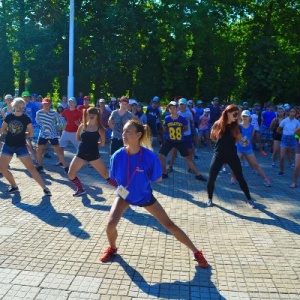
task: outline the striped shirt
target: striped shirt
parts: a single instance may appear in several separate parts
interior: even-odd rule
[[[57,138],[59,137],[57,128],[62,127],[63,123],[61,118],[57,112],[53,110],[51,110],[47,113],[42,110],[39,110],[36,115],[36,121],[37,123],[40,127],[39,138],[52,139]]]

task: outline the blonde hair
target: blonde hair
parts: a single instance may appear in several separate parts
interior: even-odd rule
[[[128,121],[127,121],[125,125],[133,126],[135,127],[137,132],[141,132],[142,133],[141,137],[139,141],[140,142],[140,146],[142,146],[150,150],[153,150],[152,145],[152,140],[151,131],[150,127],[146,124],[142,124],[142,122],[138,120],[133,119]]]
[[[14,107],[18,105],[22,105],[24,108],[26,104],[23,98],[19,97],[18,97],[14,99],[11,104],[13,108]]]

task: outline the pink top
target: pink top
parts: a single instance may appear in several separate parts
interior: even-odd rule
[[[198,129],[201,130],[207,130],[208,128],[208,123],[210,118],[207,116],[204,115],[204,114],[199,118]]]

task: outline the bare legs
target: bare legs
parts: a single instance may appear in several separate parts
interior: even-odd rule
[[[33,163],[29,155],[21,157],[19,157],[20,160],[28,171],[30,172],[34,180],[44,189],[46,188],[45,184],[42,178],[39,173],[35,168]],[[1,170],[3,175],[7,180],[10,184],[12,186],[16,186],[16,183],[12,173],[9,171],[8,166],[12,158],[11,156],[3,155],[1,155],[0,160]]]
[[[173,234],[176,239],[185,245],[191,250],[196,253],[197,249],[190,239],[169,217],[158,201],[156,201],[153,205],[144,207],[149,212],[169,231]],[[109,218],[106,231],[109,243],[111,247],[116,248],[116,242],[118,235],[116,228],[123,214],[129,205],[126,201],[119,197],[118,197],[113,204],[109,214]]]

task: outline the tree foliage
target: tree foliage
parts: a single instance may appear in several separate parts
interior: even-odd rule
[[[234,1],[200,0],[162,1],[138,0],[125,1],[121,0],[107,1],[75,0],[75,92],[93,93],[97,97],[120,96],[125,94],[145,102],[157,94],[168,101],[176,95],[180,95],[209,102],[217,94],[222,100],[251,101],[299,102],[300,63],[300,5],[298,1],[280,0],[244,0]],[[0,82],[0,93],[13,93],[13,88],[25,89],[45,95],[53,92],[53,84],[60,87],[60,94],[66,94],[67,87],[68,63],[69,1],[47,0],[1,0],[0,5],[0,72],[5,75]]]

